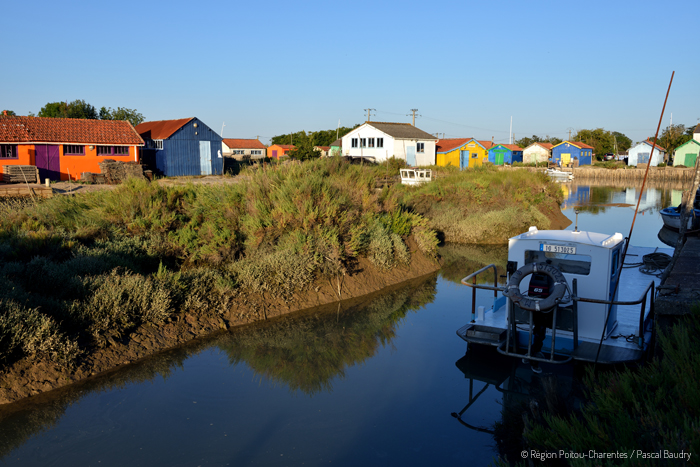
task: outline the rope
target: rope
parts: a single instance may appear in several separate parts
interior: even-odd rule
[[[671,263],[671,256],[664,253],[655,252],[643,256],[643,265],[639,267],[640,272],[650,275],[660,276],[665,268]]]

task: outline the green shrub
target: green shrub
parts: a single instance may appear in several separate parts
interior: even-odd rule
[[[31,358],[40,355],[46,356],[51,360],[69,366],[80,353],[76,342],[66,337],[51,318],[40,313],[38,309],[27,308],[11,300],[0,300],[0,362],[8,363],[18,358],[27,357]]]

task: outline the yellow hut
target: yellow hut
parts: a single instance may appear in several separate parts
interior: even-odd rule
[[[445,166],[450,165],[464,169],[468,167],[477,167],[482,165],[483,161],[488,160],[488,150],[493,144],[489,141],[479,141],[472,138],[452,138],[448,139],[440,139],[436,145],[436,164],[439,166]]]

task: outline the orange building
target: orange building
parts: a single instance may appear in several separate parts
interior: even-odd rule
[[[267,157],[270,158],[280,159],[282,157],[287,155],[289,151],[296,147],[293,145],[283,145],[275,144],[267,147]]]
[[[144,142],[128,121],[120,121],[56,118],[0,116],[0,174],[4,165],[36,165],[41,179],[61,180],[80,179],[82,172],[100,173],[99,163],[106,159],[126,162],[131,161],[139,162],[138,147],[143,146]]]

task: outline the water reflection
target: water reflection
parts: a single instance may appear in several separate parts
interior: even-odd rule
[[[451,413],[456,420],[470,430],[492,434],[502,459],[506,459],[515,464],[521,459],[520,453],[523,448],[523,433],[526,424],[536,420],[541,422],[544,414],[563,416],[580,407],[583,399],[583,388],[579,372],[580,368],[573,365],[543,365],[544,372],[540,374],[533,373],[528,365],[523,364],[518,360],[501,355],[491,348],[482,348],[476,347],[471,349],[455,363],[468,382],[468,396],[465,400],[465,406],[458,412]],[[483,397],[493,396],[494,389],[501,402],[500,419],[491,426],[477,426],[471,411]]]
[[[292,392],[298,390],[310,395],[325,391],[332,392],[332,381],[339,377],[344,377],[345,369],[363,362],[376,354],[378,347],[388,345],[395,336],[397,326],[408,312],[417,310],[432,302],[436,294],[436,277],[413,286],[404,286],[399,290],[381,295],[369,303],[350,307],[336,314],[332,312],[305,314],[278,320],[228,335],[214,344],[226,353],[232,366],[244,363],[256,372],[259,378],[286,385]]]
[[[164,352],[99,377],[26,400],[0,407],[0,459],[5,458],[37,434],[54,429],[70,407],[92,394],[109,392],[144,383],[166,380],[185,370],[185,361],[211,347],[221,349],[228,358],[230,366],[246,365],[253,370],[259,380],[287,386],[290,391],[300,391],[308,395],[332,391],[334,381],[344,377],[346,369],[368,360],[383,346],[389,345],[396,336],[396,329],[409,312],[415,312],[433,301],[437,292],[437,274],[410,282],[390,292],[343,303],[342,307],[327,306],[222,333]]]
[[[505,270],[507,262],[507,245],[468,245],[448,244],[439,248],[439,253],[442,259],[443,264],[440,272],[441,277],[453,283],[460,284],[461,279],[471,272],[476,271],[489,264],[495,264],[497,268],[499,277],[499,282],[503,279],[499,276],[505,275]],[[485,283],[494,281],[492,274],[483,274],[477,277],[478,283]]]

